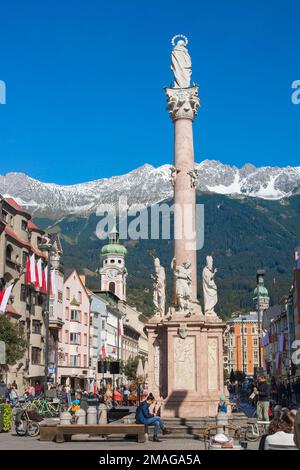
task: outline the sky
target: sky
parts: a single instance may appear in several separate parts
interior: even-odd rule
[[[292,82],[300,79],[299,45],[300,41],[300,2],[296,0],[226,0],[171,0],[116,0],[112,1],[92,0],[11,0],[0,5],[0,79],[6,83],[6,105],[0,105],[0,174],[23,172],[42,181],[71,184],[128,172],[146,163],[156,166],[173,162],[173,125],[168,115],[163,87],[173,82],[170,68],[171,38],[176,34],[183,34],[189,37],[189,52],[192,58],[192,80],[198,84],[202,106],[194,123],[195,160],[213,159],[240,167],[249,162],[255,165],[300,165],[300,105],[291,104]]]

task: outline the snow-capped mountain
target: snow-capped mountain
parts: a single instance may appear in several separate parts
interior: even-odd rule
[[[9,173],[4,176],[0,176],[0,194],[13,197],[25,208],[37,215],[46,215],[52,217],[62,216],[71,214],[84,215],[95,212],[99,204],[116,202],[120,196],[126,196],[129,204],[137,203],[149,205],[172,197],[172,187],[170,181],[170,165],[166,165],[156,168],[146,163],[145,165],[127,174],[74,185],[59,185],[52,183],[43,183],[22,173]],[[223,194],[232,196],[239,195],[269,199],[280,199],[291,195],[300,189],[300,167],[256,167],[249,163],[240,168],[223,164],[218,161],[206,160],[196,165],[199,175],[197,186],[199,191]]]

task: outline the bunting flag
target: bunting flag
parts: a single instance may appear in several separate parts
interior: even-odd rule
[[[122,336],[124,335],[123,322],[123,318],[121,317],[119,321],[118,328],[118,336]]]
[[[105,343],[104,341],[101,348],[101,352],[102,360],[106,360],[106,350]]]
[[[26,283],[29,284],[35,284],[36,282],[36,273],[35,256],[33,253],[32,255],[26,263]]]
[[[6,310],[7,304],[11,294],[13,288],[13,284],[11,284],[8,288],[4,289],[0,292],[0,313],[4,313]]]
[[[36,287],[38,288],[42,288],[43,286],[43,273],[42,264],[42,260],[40,257],[36,265]]]
[[[47,291],[47,265],[42,272],[42,291],[45,295]]]

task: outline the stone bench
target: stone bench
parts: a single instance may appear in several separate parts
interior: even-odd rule
[[[136,435],[138,443],[144,443],[146,440],[145,433],[145,429],[144,425],[134,424],[112,424],[102,425],[98,424],[92,425],[86,425],[75,424],[71,425],[57,425],[56,430],[56,442],[61,443],[67,441],[71,441],[72,435],[80,434],[97,435],[110,435],[115,434],[132,435]]]

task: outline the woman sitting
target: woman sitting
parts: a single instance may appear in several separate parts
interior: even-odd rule
[[[265,438],[264,450],[269,450],[278,448],[282,449],[296,447],[294,443],[294,430],[295,414],[291,411],[286,411],[281,414],[280,419],[273,419],[270,424],[269,429],[269,435]]]

